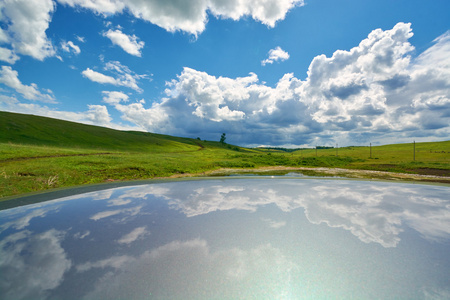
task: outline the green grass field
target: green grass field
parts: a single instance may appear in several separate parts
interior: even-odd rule
[[[415,143],[415,158],[412,144],[401,144],[367,147],[348,147],[335,149],[308,149],[286,152],[280,150],[248,149],[216,142],[139,132],[128,132],[29,115],[0,112],[0,197],[4,197],[62,187],[66,187],[119,180],[133,180],[166,177],[178,174],[201,174],[208,171],[224,168],[248,169],[269,166],[344,168],[437,175],[450,177],[450,141],[423,143]]]

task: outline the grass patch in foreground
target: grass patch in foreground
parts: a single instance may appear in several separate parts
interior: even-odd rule
[[[199,148],[195,151],[162,152],[127,152],[113,151],[107,152],[90,149],[74,149],[58,147],[0,144],[0,197],[4,197],[49,189],[120,180],[137,180],[188,174],[201,174],[205,172],[222,168],[248,169],[269,166],[346,168],[424,174],[435,174],[443,176],[450,176],[450,166],[446,159],[439,159],[434,161],[428,157],[426,161],[409,161],[400,155],[392,157],[392,152],[387,157],[376,159],[363,158],[367,149],[363,147],[356,147],[350,151],[353,156],[335,156],[331,150],[327,156],[324,149],[317,157],[314,150],[302,151],[302,153],[259,152],[255,150],[241,151],[232,150],[227,147],[213,147]]]
[[[218,168],[216,162],[221,160],[221,156],[225,157],[220,150],[215,152],[207,151],[201,151],[181,153],[113,153],[105,155],[69,156],[61,156],[40,158],[0,161],[0,197],[8,196],[60,187],[66,187],[117,180],[126,180],[149,179],[157,177],[167,177],[177,174],[191,173],[195,174]]]

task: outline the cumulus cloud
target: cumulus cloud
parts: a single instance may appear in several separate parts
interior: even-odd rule
[[[61,43],[61,48],[66,52],[72,52],[76,54],[77,55],[81,53],[80,47],[76,45],[71,41],[65,42],[65,41]]]
[[[118,29],[114,31],[110,29],[102,35],[109,38],[113,44],[118,46],[120,47],[126,52],[132,55],[136,56],[141,57],[141,50],[144,46],[146,44],[142,41],[139,41],[137,36],[133,35],[131,36],[125,34]]]
[[[275,27],[276,22],[284,19],[288,11],[295,7],[304,5],[304,0],[282,0],[256,1],[246,0],[237,2],[235,1],[229,1],[213,0],[210,5],[211,5],[210,9],[212,13],[223,18],[230,18],[234,20],[237,20],[245,16],[250,16],[254,19],[270,27]]]
[[[0,47],[0,60],[3,61],[4,61],[10,64],[14,64],[18,59],[19,61],[19,56],[15,54],[15,52],[9,49],[2,47]]]
[[[384,119],[387,111],[386,102],[387,93],[384,83],[396,76],[407,76],[410,62],[409,52],[414,49],[407,40],[413,35],[409,24],[399,23],[391,30],[383,31],[379,29],[372,31],[366,39],[349,51],[338,50],[329,58],[322,55],[315,57],[308,70],[308,78],[302,93],[302,99],[314,110],[313,118],[319,122],[345,126],[348,121],[352,127],[365,126],[357,118],[362,115],[372,115],[376,120],[376,115],[380,115]],[[373,120],[369,126],[373,128]]]
[[[145,74],[141,75],[137,74],[131,70],[126,66],[117,61],[111,61],[106,63],[105,62],[104,70],[113,74],[115,77],[110,76],[93,70],[88,68],[80,73],[85,77],[94,82],[105,84],[111,84],[117,86],[122,86],[130,88],[142,94],[143,90],[138,86],[138,80],[149,77]]]
[[[85,113],[85,118],[95,124],[102,126],[107,126],[111,123],[112,119],[106,107],[107,106],[99,105],[88,105],[89,110]]]
[[[129,96],[123,93],[124,92],[112,91],[103,91],[102,94],[104,95],[103,100],[106,103],[114,105],[123,102],[128,102]]]
[[[0,29],[0,43],[7,43],[9,39],[8,35],[1,27]]]
[[[279,130],[289,130],[290,126],[297,126],[302,118],[304,123],[313,122],[306,112],[306,108],[294,94],[294,89],[300,86],[301,82],[290,74],[283,77],[274,88],[268,87],[260,83],[256,74],[249,74],[248,76],[234,79],[222,77],[217,77],[189,68],[185,68],[175,81],[168,82],[168,87],[166,91],[167,97],[163,98],[161,102],[153,102],[149,108],[145,108],[143,103],[119,104],[113,106],[122,113],[124,118],[147,130],[172,134],[189,135],[203,134],[207,138],[215,138],[216,132],[222,132],[242,134],[242,142],[248,138],[248,131],[252,132],[252,139],[262,142],[266,139],[276,139]],[[305,127],[301,129],[304,134],[311,132],[310,128]]]
[[[109,15],[117,13],[121,13],[125,8],[125,4],[123,0],[57,0],[59,3],[71,6],[72,7],[76,6],[86,8],[94,11],[94,12],[106,15]]]
[[[446,33],[434,40],[435,44],[423,53],[419,55],[412,69],[409,86],[402,91],[412,98],[412,106],[415,108],[419,118],[423,120],[426,114],[431,113],[433,116],[450,117],[450,59],[449,55],[450,51],[450,30]],[[448,127],[448,122],[443,122],[444,127]],[[443,118],[434,118],[438,120]]]
[[[38,100],[43,102],[54,103],[55,99],[51,91],[47,89],[47,93],[41,93],[38,88],[36,84],[32,83],[31,85],[25,85],[19,80],[18,76],[18,72],[14,70],[9,66],[2,66],[0,72],[0,83],[1,83],[13,89],[18,93],[22,95],[25,99],[32,100]]]
[[[95,71],[89,68],[85,69],[87,70],[82,71],[82,75],[92,81],[103,84],[108,84],[119,85],[119,81],[114,78]]]
[[[55,9],[55,3],[51,0],[19,0],[15,1],[2,1],[0,4],[0,9],[2,17],[2,21],[7,25],[2,32],[3,40],[7,40],[12,47],[12,51],[17,54],[28,55],[39,60],[43,60],[56,54],[55,50],[51,42],[47,37],[45,32],[48,28],[53,13]]]
[[[248,0],[240,1],[205,0],[185,1],[172,0],[166,1],[151,0],[147,1],[125,0],[98,1],[94,0],[58,0],[58,2],[74,7],[83,7],[104,15],[118,14],[128,10],[134,17],[139,18],[154,24],[168,31],[172,32],[180,30],[192,34],[197,35],[204,31],[208,18],[208,12],[219,18],[238,20],[246,16],[249,16],[258,21],[270,27],[274,27],[277,21],[283,20],[288,12],[290,10],[296,6],[300,6],[304,4],[303,0],[282,0],[252,1]]]
[[[272,64],[276,61],[284,61],[288,59],[290,57],[288,53],[280,48],[281,47],[276,47],[275,49],[271,49],[268,54],[268,58],[262,61],[261,62],[262,66],[264,66],[267,64]]]
[[[446,33],[435,40],[435,44],[417,57],[412,57],[414,48],[408,41],[413,35],[410,23],[399,23],[390,30],[375,29],[356,46],[348,51],[336,50],[331,57],[320,55],[314,58],[308,69],[307,78],[303,81],[290,74],[285,74],[273,88],[259,81],[258,76],[252,73],[245,77],[234,78],[216,77],[197,70],[186,68],[176,78],[167,84],[166,97],[146,108],[144,103],[127,104],[121,101],[109,101],[126,119],[149,131],[185,136],[197,136],[201,134],[208,139],[217,139],[221,132],[227,132],[231,143],[253,146],[263,144],[288,145],[336,144],[364,143],[377,141],[382,143],[408,141],[414,136],[441,139],[450,134],[448,119],[450,115],[450,34]]]

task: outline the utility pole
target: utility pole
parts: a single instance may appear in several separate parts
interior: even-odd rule
[[[372,158],[372,153],[371,146],[371,142],[370,145],[370,157],[368,158]]]
[[[415,140],[413,143],[413,161],[415,161]]]
[[[338,155],[338,143],[336,143],[336,158]]]

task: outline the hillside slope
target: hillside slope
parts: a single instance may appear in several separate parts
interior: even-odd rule
[[[69,147],[101,150],[144,151],[150,151],[154,152],[165,151],[181,151],[196,150],[200,147],[204,147],[201,141],[194,139],[174,137],[144,132],[126,131],[121,131],[108,128],[71,122],[52,118],[8,112],[0,112],[0,143],[5,143],[59,147]]]

